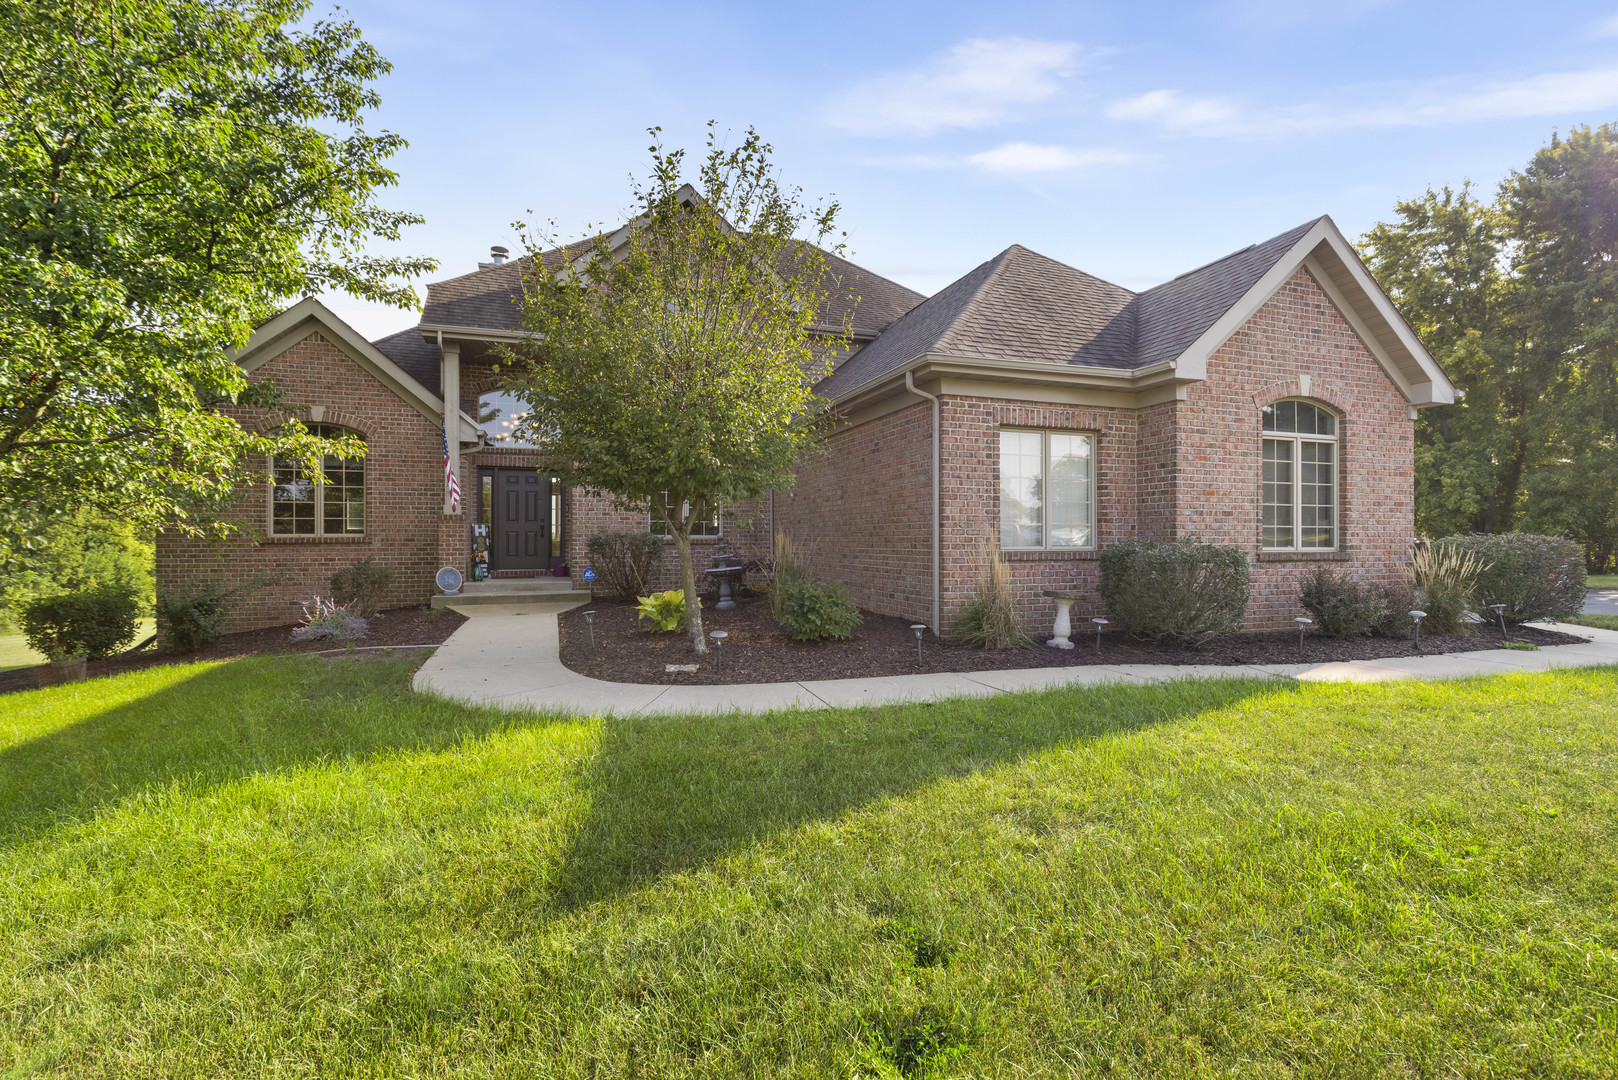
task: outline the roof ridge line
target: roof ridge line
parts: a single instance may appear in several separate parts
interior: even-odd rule
[[[1013,249],[1022,246],[1014,243],[987,262],[995,264],[986,276],[959,307],[940,333],[934,339],[934,346],[942,346],[959,324],[966,313],[970,310],[988,286],[1002,271]]]
[[[1014,243],[1010,246],[1019,248],[1028,253],[1055,264],[1091,280],[1121,291],[1133,298],[1141,294],[1133,290],[1069,263],[1019,243]]]

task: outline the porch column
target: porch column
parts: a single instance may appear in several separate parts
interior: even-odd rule
[[[462,475],[460,449],[459,414],[460,386],[459,344],[440,340],[441,356],[442,388],[444,404],[444,430],[451,462],[454,466],[458,483],[462,487],[461,498],[463,505],[470,492]],[[448,476],[444,481],[444,493],[443,512],[447,515],[452,513]]]

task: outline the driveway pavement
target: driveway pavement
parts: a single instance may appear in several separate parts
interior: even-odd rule
[[[1292,677],[1302,681],[1375,682],[1415,678],[1436,679],[1618,663],[1618,632],[1582,627],[1564,628],[1593,639],[1586,643],[1524,651],[1485,649],[1465,653],[1310,665],[1132,665],[1065,667],[718,686],[669,686],[606,682],[574,673],[559,661],[557,615],[568,606],[488,606],[464,609],[470,617],[417,672],[413,687],[470,703],[562,710],[583,715],[702,713],[798,708],[853,707],[1116,681],[1146,683],[1189,677]]]
[[[1618,615],[1618,589],[1589,589],[1587,593],[1583,612],[1587,614],[1611,614]]]

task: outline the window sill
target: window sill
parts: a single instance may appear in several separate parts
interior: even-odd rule
[[[260,544],[323,544],[364,543],[369,539],[365,534],[344,534],[342,535],[274,535],[261,537]]]
[[[1001,549],[1001,555],[1004,561],[1011,562],[1075,561],[1097,560],[1100,552],[1096,549]]]
[[[1257,557],[1257,561],[1282,563],[1289,562],[1333,561],[1350,561],[1352,557],[1349,551],[1341,549],[1333,551],[1261,551]]]

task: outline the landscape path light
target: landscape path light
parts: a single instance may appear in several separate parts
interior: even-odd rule
[[[709,635],[715,643],[716,672],[722,672],[722,662],[721,647],[724,641],[728,636],[727,632],[720,630],[714,630]]]
[[[1105,626],[1109,625],[1109,620],[1101,617],[1096,617],[1091,620],[1096,627],[1096,643],[1095,647],[1096,655],[1100,655],[1102,633]]]
[[[927,628],[926,624],[911,624],[910,628],[916,637],[917,645],[917,662],[919,668],[922,664],[922,647],[923,633]]]
[[[1506,605],[1503,603],[1488,604],[1489,609],[1495,612],[1499,620],[1503,640],[1509,640],[1506,626],[1503,615]]]
[[[596,612],[593,610],[585,610],[583,614],[589,630],[591,648],[595,650],[596,644],[593,629],[593,623]]]
[[[1413,619],[1415,626],[1415,637],[1414,641],[1415,647],[1419,649],[1420,641],[1420,628],[1421,620],[1426,617],[1427,613],[1421,610],[1412,610],[1407,613]]]
[[[1310,617],[1300,616],[1295,618],[1295,622],[1298,626],[1298,646],[1300,659],[1303,654],[1304,637],[1308,626],[1312,625],[1313,621]]]

